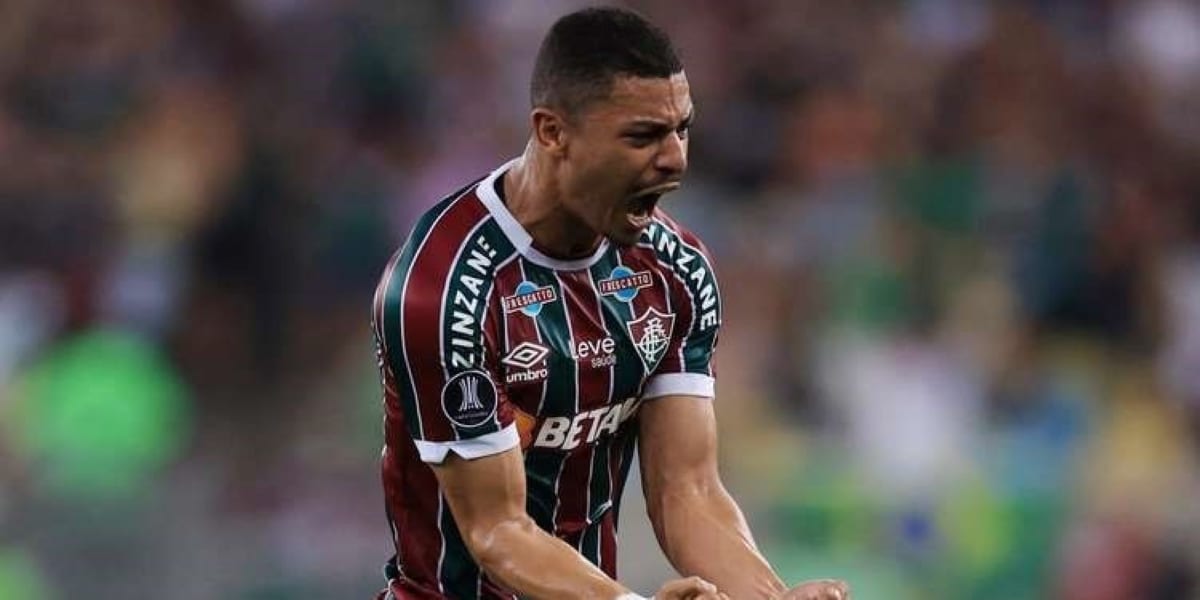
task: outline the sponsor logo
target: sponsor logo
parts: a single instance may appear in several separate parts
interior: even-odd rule
[[[593,444],[603,435],[614,435],[622,425],[636,414],[641,402],[640,398],[630,398],[621,403],[610,405],[570,416],[547,417],[536,431],[532,445],[537,448],[572,450],[584,443]]]
[[[548,349],[540,345],[530,342],[523,342],[512,349],[505,357],[501,359],[501,362],[507,365],[523,369],[529,369],[543,360],[549,353]]]
[[[615,364],[616,358],[614,354],[616,343],[612,337],[606,337],[599,340],[582,340],[576,343],[571,349],[571,355],[574,360],[584,363],[594,369],[607,367]]]
[[[544,361],[550,350],[536,343],[528,342],[523,342],[511,350],[501,361],[503,364],[520,370],[510,372],[505,375],[505,382],[509,384],[537,382],[545,379],[549,373],[547,368],[533,368]]]
[[[514,384],[531,383],[542,381],[548,377],[550,371],[544,367],[539,369],[533,369],[508,373],[505,377],[505,382],[510,385]]]
[[[502,303],[505,313],[511,313],[519,310],[527,316],[534,317],[538,315],[545,304],[556,301],[557,297],[554,289],[547,286],[540,287],[529,281],[523,281],[517,285],[514,295],[502,298]]]
[[[485,372],[472,370],[460,373],[451,378],[443,387],[441,401],[443,411],[451,422],[460,427],[467,428],[477,427],[490,421],[497,408],[497,392],[491,379]]]
[[[648,371],[653,371],[669,343],[675,319],[674,313],[664,314],[651,307],[636,319],[626,324],[631,340],[638,351]]]
[[[473,242],[466,254],[466,268],[452,280],[447,290],[449,306],[445,309],[448,313],[449,330],[449,361],[451,366],[457,369],[466,369],[477,368],[481,363],[482,356],[479,352],[479,320],[483,307],[482,296],[486,288],[487,278],[496,253],[483,236],[479,236]]]
[[[612,295],[622,302],[631,302],[637,295],[639,290],[653,285],[652,274],[648,271],[642,271],[634,272],[626,266],[619,266],[614,268],[609,278],[598,281],[599,292],[603,295]]]

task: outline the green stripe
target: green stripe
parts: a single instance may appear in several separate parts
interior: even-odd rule
[[[601,528],[599,523],[593,523],[585,531],[582,537],[579,551],[588,561],[597,566],[600,566],[600,550],[599,537]]]
[[[612,369],[612,394],[609,400],[610,405],[615,405],[638,393],[645,375],[643,363],[627,336],[624,323],[633,318],[631,304],[618,300],[614,295],[600,295],[602,321],[607,332],[618,342],[616,352],[617,360]],[[588,530],[588,535],[599,535],[599,521],[605,510],[611,510],[620,499],[613,498],[614,492],[609,476],[611,446],[617,438],[605,436],[597,445],[593,458],[588,511],[589,520],[595,524]],[[614,269],[619,265],[617,253],[613,251],[605,255],[590,271],[594,283],[609,277]],[[594,542],[590,546],[585,540],[584,549],[596,556],[584,555],[599,565],[599,551]]]
[[[441,525],[444,547],[444,554],[438,576],[444,587],[447,597],[464,600],[478,599],[478,580],[480,576],[480,569],[471,556],[453,519],[447,500],[443,495],[441,500],[446,508],[442,512]]]
[[[461,191],[442,201],[419,219],[401,251],[385,293],[381,327],[387,346],[387,359],[395,378],[408,430],[414,439],[419,440],[424,438],[419,422],[419,409],[413,389],[412,376],[405,363],[401,337],[403,287],[416,256],[419,248],[439,217],[461,193]]]
[[[577,411],[576,401],[577,389],[576,366],[570,356],[571,343],[563,294],[553,271],[531,264],[524,262],[526,279],[538,286],[549,286],[555,290],[557,300],[543,305],[535,320],[544,345],[553,350],[547,358],[549,375],[545,383],[545,400],[539,418],[558,416],[572,418]],[[554,533],[553,515],[557,504],[557,484],[567,452],[559,450],[530,449],[525,461],[527,480],[527,507],[529,513],[544,530]]]
[[[684,240],[661,222],[656,222],[647,234],[659,258],[671,266],[672,270],[680,276],[690,293],[694,321],[685,341],[683,350],[684,360],[683,368],[687,372],[707,373],[716,341],[717,332],[723,317],[719,289],[712,264],[706,255],[698,249],[686,245]],[[711,308],[716,310],[716,323],[702,329],[702,316],[706,311],[701,308],[703,298],[701,291],[711,285],[711,295],[715,303]],[[685,254],[695,256],[685,267],[677,267],[677,260]],[[699,282],[688,276],[702,267],[705,271]]]
[[[634,318],[631,304],[618,300],[615,295],[601,295],[602,313],[603,323],[609,334],[617,342],[615,352],[617,359],[613,369],[613,383],[612,402],[620,402],[639,393],[646,373],[643,362],[629,337],[625,324]],[[616,251],[610,251],[591,268],[591,274],[595,282],[608,278],[619,263]]]
[[[480,231],[485,237],[490,245],[497,250],[500,258],[496,263],[497,267],[509,260],[518,251],[501,228],[495,219],[490,219]],[[498,362],[505,351],[505,340],[507,340],[507,321],[503,307],[489,306],[490,316],[498,320],[498,332],[497,343],[499,347],[494,349],[499,355],[485,357],[487,364],[494,368],[496,373],[504,373]],[[495,294],[495,288],[493,291],[492,303],[500,302],[500,296]],[[496,268],[493,273],[494,278],[500,268]],[[497,382],[498,387],[503,385],[502,380]],[[520,260],[519,256],[516,260]]]
[[[613,441],[614,444],[618,444],[622,446],[621,462],[617,476],[614,482],[618,486],[618,490],[623,494],[628,475],[631,468],[634,451],[638,438],[637,423],[640,416],[635,416],[631,421],[631,428]],[[618,528],[620,523],[621,495],[615,495],[613,502],[614,528]]]
[[[498,249],[491,245],[486,234],[487,222],[470,233],[461,246],[459,256],[447,275],[444,303],[441,308],[442,362],[449,378],[467,370],[485,370],[485,342],[483,328],[484,312],[495,281],[495,267],[503,258]],[[453,424],[457,439],[469,439],[498,431],[500,427],[497,419],[493,418],[477,426],[466,427]],[[454,327],[468,322],[460,320],[459,315],[470,314],[470,322],[464,327],[473,328],[472,348],[465,348],[452,343],[456,338],[461,339],[461,333],[456,333]],[[465,362],[456,361],[453,357],[465,357]],[[470,287],[463,281],[472,281],[476,284]],[[455,302],[464,297],[466,304]]]

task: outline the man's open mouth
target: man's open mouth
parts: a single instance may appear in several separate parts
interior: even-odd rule
[[[676,182],[655,186],[638,192],[631,197],[627,204],[627,210],[630,215],[640,218],[649,218],[662,196],[678,188],[680,184]]]
[[[653,212],[663,193],[649,193],[633,197],[629,202],[628,212],[634,216],[643,217],[647,217]]]

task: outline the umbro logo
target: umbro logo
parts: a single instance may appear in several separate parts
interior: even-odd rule
[[[538,344],[526,341],[521,343],[515,347],[504,357],[500,360],[503,364],[522,369],[530,369],[541,362],[549,353],[549,349]]]

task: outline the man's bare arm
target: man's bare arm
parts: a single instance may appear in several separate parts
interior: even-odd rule
[[[777,598],[787,589],[759,552],[740,509],[720,481],[717,466],[717,437],[711,399],[686,396],[670,396],[643,403],[640,413],[639,457],[648,512],[660,545],[671,564],[682,574],[697,574],[716,584],[719,589],[736,599]]]
[[[630,591],[610,578],[567,544],[543,531],[527,514],[524,466],[520,449],[514,448],[497,454],[472,460],[465,460],[451,453],[443,464],[432,466],[470,553],[483,570],[496,580],[527,598],[553,600],[568,598],[612,600]],[[664,600],[671,598],[682,600],[716,598],[715,587],[696,578],[690,581],[676,582],[664,587],[659,596]]]
[[[836,581],[811,581],[789,590],[758,550],[741,510],[722,484],[717,467],[717,435],[712,399],[688,396],[668,396],[645,402],[640,411],[640,461],[649,516],[661,546],[668,559],[682,575],[700,575],[736,600],[789,598],[803,598],[848,600],[849,596],[844,583]]]

